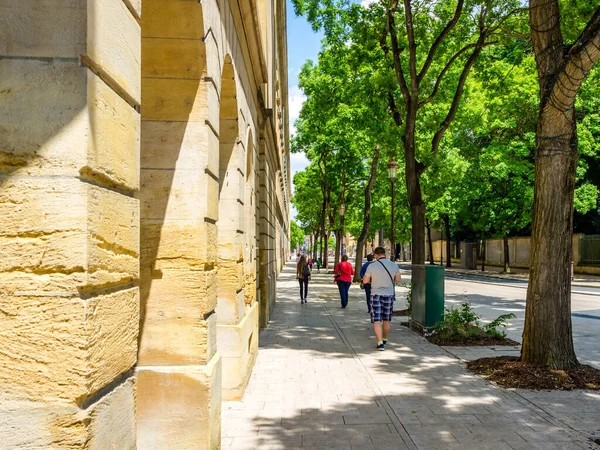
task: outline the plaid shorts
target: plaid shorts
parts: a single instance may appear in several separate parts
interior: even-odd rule
[[[372,307],[371,314],[371,323],[378,322],[387,321],[391,322],[393,314],[393,304],[396,296],[372,295],[371,298]]]

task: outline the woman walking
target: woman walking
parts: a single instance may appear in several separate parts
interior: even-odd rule
[[[299,282],[300,290],[301,304],[307,303],[307,297],[308,285],[311,273],[310,269],[307,262],[306,256],[302,255],[297,265],[297,278]]]
[[[354,274],[354,269],[348,261],[348,255],[343,255],[339,264],[335,267],[334,272],[336,274],[335,278],[335,282],[337,283],[340,294],[341,304],[342,309],[347,307],[348,301],[348,292],[352,282],[352,278]]]

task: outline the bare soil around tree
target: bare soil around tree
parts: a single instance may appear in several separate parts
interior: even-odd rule
[[[581,365],[573,369],[565,370],[554,370],[544,367],[522,362],[519,357],[511,356],[503,356],[492,358],[483,358],[467,362],[467,369],[476,374],[484,376],[487,380],[492,381],[502,387],[538,390],[567,390],[582,389],[600,391],[600,370],[587,365]]]
[[[483,333],[479,335],[466,337],[457,339],[443,338],[437,335],[427,336],[426,337],[429,342],[441,346],[453,346],[457,347],[480,346],[520,346],[520,343],[508,338],[490,337]]]

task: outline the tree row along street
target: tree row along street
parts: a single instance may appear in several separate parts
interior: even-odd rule
[[[477,257],[485,262],[485,239],[504,238],[504,270],[510,271],[508,237],[531,236],[530,275],[525,295],[521,361],[553,369],[570,369],[579,366],[572,340],[571,287],[572,233],[600,234],[599,193],[600,179],[600,69],[595,65],[600,57],[600,6],[589,3],[575,5],[557,0],[529,0],[527,6],[515,0],[468,2],[463,0],[422,2],[387,0],[360,3],[341,0],[292,0],[296,12],[325,34],[317,61],[307,61],[300,74],[300,87],[306,97],[292,142],[292,152],[304,152],[311,163],[294,177],[294,203],[301,232],[292,224],[292,235],[308,235],[311,255],[328,267],[339,260],[347,233],[356,239],[356,269],[362,262],[367,242],[386,240],[395,252],[397,242],[410,249],[411,264],[423,265],[433,229],[444,233],[449,255],[452,243],[479,242]],[[334,246],[333,261],[329,261],[329,246]]]

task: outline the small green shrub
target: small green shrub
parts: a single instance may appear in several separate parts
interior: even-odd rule
[[[483,337],[488,337],[502,339],[506,338],[506,330],[498,330],[499,327],[505,328],[508,325],[507,320],[516,318],[515,314],[504,314],[482,327],[479,324],[480,316],[474,310],[469,302],[465,301],[457,308],[446,309],[445,315],[443,320],[436,323],[431,330],[430,335],[436,335],[437,338],[443,340],[460,340],[460,341]]]
[[[409,314],[412,312],[412,282],[410,283],[404,283],[400,284],[400,287],[407,288],[408,292],[406,298],[407,310]]]
[[[502,339],[506,337],[506,331],[504,330],[508,325],[508,319],[515,319],[516,315],[512,313],[501,315],[483,327],[484,331],[491,337]],[[498,330],[499,326],[503,328],[502,330]]]

